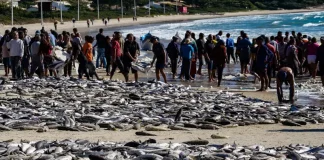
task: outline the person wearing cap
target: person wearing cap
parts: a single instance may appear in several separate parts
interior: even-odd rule
[[[205,57],[205,41],[204,34],[202,33],[199,34],[199,39],[197,40],[196,41],[198,52],[199,65],[197,73],[198,75],[202,75],[201,71],[203,64],[204,66],[203,61],[203,57]]]
[[[283,92],[282,87],[283,83],[284,83],[288,85],[288,82],[290,86],[289,91],[290,89],[289,100],[292,104],[294,101],[294,94],[295,90],[294,85],[295,80],[294,79],[294,75],[291,68],[287,67],[283,67],[278,71],[276,79],[277,85],[277,95],[279,103],[284,102],[283,96]]]
[[[167,59],[163,44],[158,41],[157,37],[152,37],[150,40],[151,43],[153,43],[153,48],[152,50],[154,54],[153,61],[151,63],[151,67],[152,67],[156,59],[157,60],[155,66],[156,70],[156,80],[159,81],[160,81],[160,73],[161,73],[165,83],[167,83],[167,81],[166,76],[164,72],[164,68],[166,63],[166,59]]]
[[[319,67],[319,71],[321,78],[323,88],[324,86],[324,37],[321,37],[320,40],[321,44],[317,50],[316,63],[316,64],[320,64],[318,65]]]
[[[180,51],[180,55],[182,60],[182,74],[184,74],[185,78],[187,81],[191,80],[190,71],[191,64],[192,58],[194,54],[194,50],[192,46],[190,44],[191,42],[189,38],[187,38],[184,43],[181,47]]]
[[[6,43],[8,42],[5,40],[9,38],[10,31],[8,30],[6,30],[4,35],[1,39],[0,44],[1,49],[0,51],[2,55],[3,61],[5,72],[5,76],[9,76],[8,75],[10,72],[11,65],[10,64],[10,56]]]
[[[178,41],[178,37],[173,36],[171,41],[168,45],[166,49],[166,50],[171,61],[171,71],[173,75],[173,79],[175,79],[177,72],[177,64],[179,53],[180,53],[177,42]]]
[[[260,77],[261,83],[261,88],[257,91],[263,91],[267,90],[269,82],[267,74],[267,67],[273,57],[273,55],[266,45],[263,44],[264,41],[262,37],[258,37],[256,41],[257,41],[256,55],[257,55],[256,60],[256,69],[257,73]]]
[[[231,36],[230,33],[227,33],[226,36],[227,37],[226,42],[226,48],[228,59],[227,57],[228,61],[227,60],[228,65],[230,62],[230,58],[231,56],[234,62],[235,65],[236,61],[236,60],[234,56],[234,40],[229,36]]]

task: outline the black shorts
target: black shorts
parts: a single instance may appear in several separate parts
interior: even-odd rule
[[[44,68],[47,69],[49,65],[53,63],[53,60],[51,56],[44,56]]]
[[[126,64],[124,61],[124,69],[125,73],[127,73],[128,74],[131,69],[132,74],[133,73],[137,73],[138,71],[132,68],[132,66],[130,62],[126,62]]]

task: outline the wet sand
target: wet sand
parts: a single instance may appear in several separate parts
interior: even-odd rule
[[[324,138],[324,133],[323,125],[310,125],[299,127],[289,127],[278,124],[273,125],[260,125],[248,126],[233,128],[224,128],[217,130],[199,130],[193,129],[189,131],[173,131],[149,132],[159,136],[135,136],[135,130],[127,131],[112,131],[100,129],[99,131],[87,132],[59,131],[55,130],[51,130],[48,132],[42,133],[38,133],[35,131],[7,131],[0,134],[0,141],[11,139],[15,141],[26,140],[34,141],[39,140],[44,140],[83,139],[87,139],[94,142],[101,141],[124,142],[136,140],[144,141],[150,138],[156,139],[159,142],[182,142],[190,140],[204,139],[209,141],[212,144],[221,144],[228,143],[232,144],[234,143],[241,145],[253,145],[257,144],[269,147],[280,146],[292,144],[302,144],[321,145],[322,141],[319,140]],[[211,139],[211,134],[217,134],[230,137],[227,139]]]

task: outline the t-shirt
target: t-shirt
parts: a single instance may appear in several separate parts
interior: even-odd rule
[[[98,48],[105,48],[106,44],[107,44],[105,36],[102,34],[100,33],[96,35],[97,44]]]
[[[215,46],[213,42],[211,41],[207,41],[205,44],[205,51],[208,55],[210,59],[213,59],[214,58],[213,54],[213,50]]]
[[[317,43],[312,43],[307,46],[308,55],[316,55],[317,54],[317,50],[319,46]]]
[[[114,40],[112,42],[112,56],[115,57],[113,56],[120,57],[121,57],[121,47],[118,41]],[[116,49],[116,54],[115,52]],[[114,55],[115,54],[117,55]]]
[[[40,41],[36,41],[32,43],[31,46],[31,56],[39,55],[38,52],[39,54],[40,45]]]
[[[138,50],[139,50],[139,46],[138,45],[135,41],[131,42],[130,41],[126,41],[124,44],[124,52],[122,52],[126,55],[124,55],[125,61],[131,62],[132,61],[126,54],[129,52],[132,57],[135,57]]]
[[[231,38],[227,38],[226,41],[226,47],[229,48],[234,48],[234,40]]]
[[[84,54],[85,55],[88,62],[91,62],[93,60],[92,45],[92,44],[87,42],[87,43],[84,44],[82,49]]]
[[[205,50],[205,41],[202,39],[198,39],[196,42],[198,50],[198,54],[200,55],[204,54]]]
[[[160,64],[164,64],[166,59],[164,48],[163,44],[162,44],[158,42],[159,43],[153,44],[153,52],[157,59],[157,62],[156,63]]]

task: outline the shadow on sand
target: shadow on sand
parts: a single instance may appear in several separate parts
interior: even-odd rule
[[[268,130],[268,132],[296,132],[294,133],[301,132],[324,132],[324,129],[283,129],[279,130]]]

